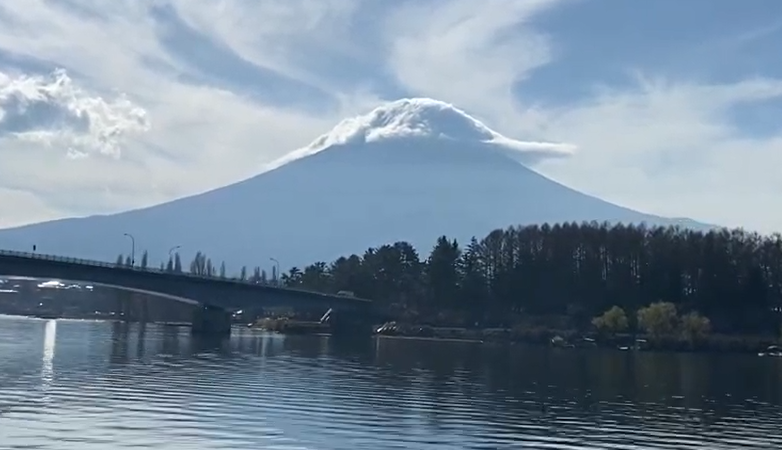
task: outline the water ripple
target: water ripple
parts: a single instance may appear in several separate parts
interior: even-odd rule
[[[504,350],[455,344],[384,340],[364,343],[345,343],[317,337],[286,338],[238,330],[229,342],[193,341],[185,329],[149,326],[144,329],[105,323],[59,322],[4,319],[0,331],[0,449],[101,449],[112,448],[185,449],[456,449],[691,449],[730,450],[782,448],[780,393],[782,367],[775,362],[757,359],[742,361],[742,367],[769,382],[746,386],[715,375],[736,366],[730,358],[648,361],[646,355],[554,353],[546,349],[528,349],[513,355]]]

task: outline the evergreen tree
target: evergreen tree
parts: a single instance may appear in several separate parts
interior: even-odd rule
[[[273,266],[270,282],[282,281],[285,286],[328,292],[351,291],[358,297],[370,298],[391,315],[422,321],[458,322],[487,326],[512,326],[535,318],[535,324],[594,331],[596,325],[610,335],[626,328],[662,337],[675,331],[693,341],[706,332],[779,335],[782,328],[782,235],[763,236],[741,230],[714,230],[702,232],[671,227],[651,227],[590,222],[534,225],[494,230],[482,239],[473,238],[462,250],[455,240],[442,235],[423,259],[409,243],[399,242],[369,249],[361,255],[347,255],[327,264],[321,261],[280,275]],[[192,273],[204,273],[207,257],[199,252],[191,264]],[[265,282],[266,274],[257,267],[251,279]]]
[[[251,282],[256,284],[260,284],[262,282],[261,269],[260,267],[256,266],[253,270],[253,274],[250,279]]]
[[[190,273],[201,276],[204,276],[208,275],[207,262],[208,258],[202,252],[198,251],[194,257],[190,264]]]
[[[427,262],[426,271],[426,280],[430,290],[430,294],[432,299],[431,306],[437,309],[453,308],[457,306],[456,301],[458,297],[459,280],[458,269],[459,260],[461,253],[458,245],[456,241],[449,241],[446,236],[441,236],[438,240]]]
[[[485,273],[483,269],[480,251],[480,246],[476,238],[473,237],[459,260],[459,268],[460,287],[458,303],[470,316],[470,322],[479,322],[483,320],[484,316],[484,310],[492,305],[487,304],[486,299],[488,295]]]
[[[173,272],[178,273],[182,273],[183,269],[182,268],[182,264],[181,259],[179,253],[176,253],[175,256],[174,261]]]
[[[301,270],[297,267],[292,267],[287,274],[283,274],[280,278],[281,283],[285,286],[290,287],[296,287],[300,285],[302,280],[302,274]]]

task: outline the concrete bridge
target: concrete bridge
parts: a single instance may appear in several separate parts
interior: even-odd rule
[[[325,312],[329,309],[354,315],[368,314],[373,307],[370,300],[348,296],[324,294],[312,291],[257,284],[242,280],[203,276],[186,273],[174,273],[157,269],[121,266],[105,262],[85,260],[48,255],[0,250],[0,276],[22,278],[65,280],[109,287],[161,297],[198,306],[193,319],[193,332],[224,334],[230,331],[230,310],[254,307],[286,307],[319,309]]]

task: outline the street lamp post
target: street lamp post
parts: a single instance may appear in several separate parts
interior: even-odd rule
[[[276,272],[275,283],[278,287],[280,284],[280,276],[281,278],[280,269],[280,264],[278,260],[272,257],[269,259],[276,264]]]
[[[131,267],[135,267],[135,239],[133,235],[129,233],[124,233],[124,236],[130,238],[131,242]]]

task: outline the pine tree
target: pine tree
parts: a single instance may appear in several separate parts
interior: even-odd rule
[[[253,270],[253,274],[250,280],[251,282],[256,284],[260,284],[262,280],[261,275],[261,271],[260,267],[256,266]]]
[[[449,241],[446,236],[442,236],[438,240],[429,258],[426,271],[428,283],[430,288],[434,307],[439,308],[453,307],[458,295],[458,265],[461,252],[456,241]]]
[[[782,306],[782,235],[763,236],[739,230],[717,230],[702,232],[675,228],[589,223],[565,223],[513,227],[495,230],[481,239],[472,239],[463,252],[453,239],[440,237],[427,257],[421,257],[409,243],[399,242],[369,249],[361,255],[346,255],[329,264],[317,262],[282,275],[272,266],[271,283],[282,279],[286,285],[327,292],[352,291],[356,296],[373,299],[381,308],[409,321],[458,321],[490,327],[502,327],[534,322],[552,327],[571,327],[580,331],[593,331],[593,318],[601,316],[614,305],[630,317],[629,332],[637,332],[637,312],[656,302],[668,302],[677,308],[677,319],[688,318],[692,336],[697,317],[707,319],[714,332],[778,336],[781,329],[782,313],[774,309]],[[204,273],[208,258],[200,251],[191,264],[192,273]],[[251,281],[267,283],[266,272],[255,267]],[[123,266],[129,258],[120,254],[116,263]],[[181,267],[178,256],[168,267]],[[246,280],[247,272],[243,267],[241,277]]]

